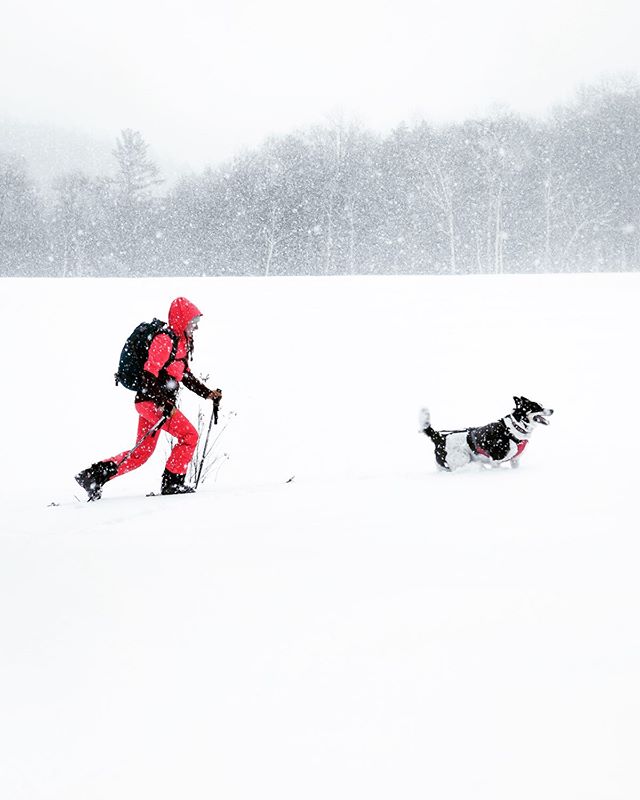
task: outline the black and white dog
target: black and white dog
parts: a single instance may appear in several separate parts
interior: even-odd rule
[[[496,466],[509,461],[512,467],[517,467],[519,459],[529,440],[531,434],[537,424],[549,425],[547,418],[554,412],[524,397],[514,397],[515,407],[513,411],[499,420],[484,426],[452,431],[437,431],[431,427],[429,409],[423,408],[420,413],[419,432],[426,434],[434,442],[436,462],[444,470],[453,471],[473,461],[479,461],[491,466]]]

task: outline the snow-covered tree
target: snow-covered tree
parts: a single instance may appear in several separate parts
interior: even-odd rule
[[[113,154],[117,163],[118,170],[113,181],[113,216],[116,252],[116,256],[131,272],[148,271],[153,262],[157,244],[157,228],[154,224],[157,217],[157,205],[152,190],[163,182],[158,176],[159,170],[148,154],[149,147],[139,132],[125,128],[117,139]]]

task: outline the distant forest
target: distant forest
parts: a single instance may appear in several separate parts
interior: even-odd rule
[[[165,185],[140,132],[123,129],[114,146],[112,174],[95,176],[77,170],[59,174],[49,187],[36,185],[21,155],[0,149],[0,276],[330,275],[358,273],[505,273],[639,270],[640,266],[640,85],[633,80],[583,89],[575,99],[538,122],[508,112],[438,128],[425,123],[400,126],[384,137],[340,121],[273,139],[221,165]]]

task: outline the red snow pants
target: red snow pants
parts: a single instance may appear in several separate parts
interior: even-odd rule
[[[193,456],[198,440],[198,434],[196,429],[177,408],[173,414],[159,430],[165,431],[177,439],[166,465],[166,469],[175,474],[184,475]],[[129,449],[104,461],[114,461],[118,466],[118,471],[114,477],[124,474],[141,466],[148,460],[156,448],[159,431],[155,431],[153,435],[149,436],[127,460],[121,463],[123,458],[128,455]],[[140,441],[148,432],[162,417],[161,411],[150,400],[134,404],[139,416],[138,429],[136,443]]]

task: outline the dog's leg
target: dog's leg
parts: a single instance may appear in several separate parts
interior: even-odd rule
[[[516,458],[511,459],[510,464],[512,469],[516,469],[519,468],[519,460],[516,456]]]

